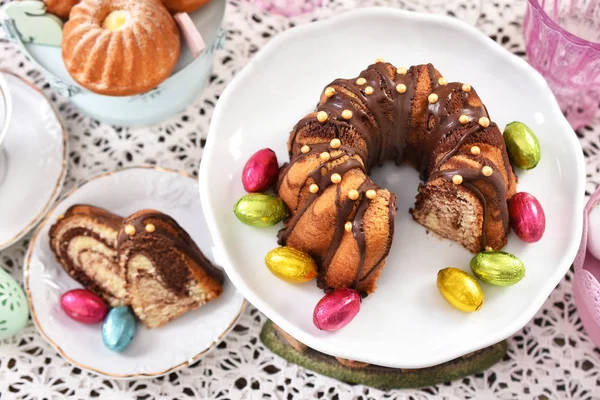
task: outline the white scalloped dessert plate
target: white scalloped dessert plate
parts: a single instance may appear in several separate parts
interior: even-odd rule
[[[585,173],[582,153],[574,132],[562,115],[550,90],[541,76],[524,61],[511,54],[471,26],[451,18],[413,13],[387,8],[358,9],[325,21],[294,28],[275,38],[263,48],[226,88],[216,107],[200,169],[200,192],[208,224],[215,242],[217,259],[241,293],[268,317],[301,342],[327,354],[389,367],[418,368],[439,364],[500,341],[515,333],[531,319],[571,265],[581,239]],[[354,77],[380,56],[398,66],[431,62],[450,80],[471,83],[484,101],[494,121],[502,128],[513,120],[523,121],[537,133],[542,149],[542,160],[534,170],[518,172],[519,190],[534,194],[544,207],[547,219],[546,234],[537,244],[525,244],[512,233],[505,249],[521,258],[527,267],[526,276],[519,284],[506,288],[483,285],[486,302],[480,311],[470,314],[461,313],[446,303],[436,288],[437,271],[451,265],[469,271],[470,252],[450,241],[441,240],[413,221],[407,210],[413,206],[419,180],[415,169],[386,164],[372,173],[374,181],[398,195],[394,242],[375,293],[363,300],[360,313],[348,326],[334,333],[319,331],[311,322],[314,306],[323,295],[314,282],[303,285],[293,285],[277,279],[263,264],[266,253],[277,246],[276,234],[282,225],[266,229],[252,228],[239,222],[232,211],[234,204],[244,193],[240,178],[244,163],[258,148],[269,147],[276,150],[280,163],[288,160],[286,145],[289,132],[295,123],[314,107],[323,88],[336,77]]]
[[[235,324],[246,303],[229,280],[225,279],[224,290],[219,298],[170,322],[161,328],[147,329],[139,322],[136,334],[130,346],[121,353],[115,353],[104,347],[101,335],[101,324],[85,325],[70,319],[63,311],[59,303],[60,296],[67,291],[82,286],[67,274],[56,260],[50,248],[48,232],[58,217],[72,205],[77,203],[90,204],[105,208],[119,215],[126,216],[140,209],[152,208],[169,214],[187,231],[207,257],[212,260],[212,241],[205,222],[198,194],[198,181],[181,172],[151,167],[135,167],[98,176],[85,182],[57,203],[35,233],[31,241],[24,265],[24,281],[32,317],[38,329],[45,339],[67,360],[80,368],[115,378],[131,378],[160,376],[193,363],[213,348]]]

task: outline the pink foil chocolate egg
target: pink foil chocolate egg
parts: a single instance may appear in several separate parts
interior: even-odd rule
[[[539,241],[544,234],[546,222],[545,218],[545,214],[539,201],[532,195],[525,192],[521,192],[514,195],[508,204],[508,208],[511,225],[517,236],[525,242],[532,243]]]
[[[245,165],[242,174],[242,182],[245,190],[249,192],[263,192],[272,186],[275,182],[278,176],[279,168],[276,154],[270,149],[264,148],[252,155]]]
[[[102,322],[108,311],[108,308],[105,302],[97,295],[85,289],[75,289],[65,293],[61,296],[60,303],[62,308],[69,317],[79,322],[87,324],[93,324]]]
[[[318,329],[328,331],[336,331],[342,328],[352,321],[358,313],[360,309],[361,299],[359,293],[353,289],[341,288],[333,291],[324,296],[317,304],[314,310],[313,319],[313,323]]]

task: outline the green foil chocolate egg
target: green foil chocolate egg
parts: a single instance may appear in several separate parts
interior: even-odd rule
[[[470,263],[471,268],[475,276],[484,282],[499,286],[510,286],[515,284],[521,280],[525,274],[525,267],[522,261],[512,254],[501,251],[484,251],[473,257]]]
[[[252,193],[242,197],[235,205],[234,210],[235,215],[241,222],[254,227],[267,227],[272,226],[282,221],[287,216],[287,210],[285,205],[280,198],[272,195],[260,193]]]
[[[532,169],[539,163],[541,155],[540,145],[537,138],[531,129],[523,123],[519,122],[512,122],[505,127],[504,134],[504,138],[509,156],[510,159],[513,164],[521,168],[528,169]]]

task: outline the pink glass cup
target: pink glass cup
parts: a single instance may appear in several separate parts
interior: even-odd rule
[[[266,11],[290,17],[310,12],[316,8],[321,6],[323,0],[255,0],[257,5]]]
[[[523,31],[529,63],[544,76],[554,93],[566,117],[574,129],[578,129],[590,121],[599,110],[600,100],[600,0],[529,0],[523,25]]]

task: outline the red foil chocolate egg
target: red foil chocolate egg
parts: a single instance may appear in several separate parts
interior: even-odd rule
[[[546,222],[545,218],[545,214],[541,205],[537,199],[532,195],[525,192],[521,192],[514,195],[508,204],[508,208],[511,225],[513,230],[520,239],[529,243],[533,243],[539,241],[544,234]]]
[[[317,304],[314,310],[313,319],[313,323],[318,329],[328,331],[336,331],[342,328],[352,321],[360,310],[361,299],[359,293],[353,289],[345,288],[341,288],[333,291],[324,296]]]
[[[102,322],[108,311],[108,308],[105,302],[97,295],[85,289],[75,289],[65,293],[61,296],[60,303],[62,308],[69,317],[79,322],[87,324],[93,324]]]
[[[262,192],[270,188],[275,182],[278,176],[279,168],[276,154],[270,149],[266,148],[258,151],[252,155],[245,165],[242,174],[242,182],[245,190],[249,192]]]

